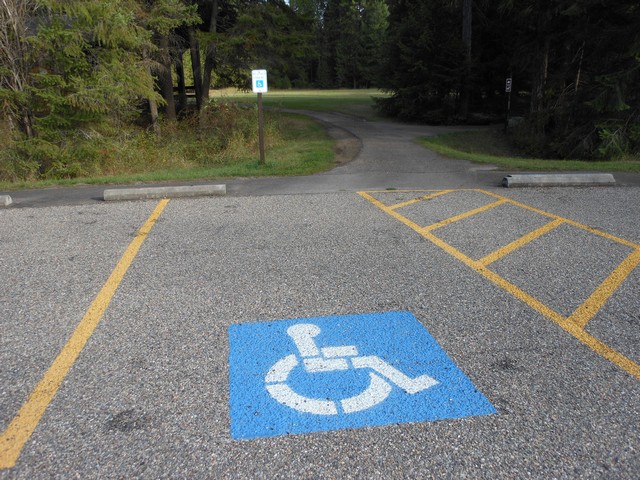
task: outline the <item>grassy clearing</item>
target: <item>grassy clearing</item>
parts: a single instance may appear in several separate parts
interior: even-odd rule
[[[418,143],[441,154],[452,158],[461,159],[484,164],[492,164],[502,168],[514,170],[549,171],[579,171],[640,172],[640,159],[630,159],[611,161],[596,161],[562,160],[531,158],[521,157],[501,131],[494,129],[451,133],[419,139]]]
[[[330,112],[337,112],[372,120],[380,119],[379,114],[374,109],[374,99],[387,96],[378,89],[340,90],[307,90],[273,91],[263,94],[263,103],[265,107]],[[228,89],[212,92],[213,97],[252,105],[257,103],[257,95],[253,93],[240,92],[233,89]]]
[[[308,117],[265,111],[265,133],[266,161],[264,165],[260,165],[255,111],[249,110],[239,116],[216,113],[215,122],[231,122],[227,125],[211,125],[204,131],[188,122],[171,127],[165,125],[161,140],[145,131],[124,131],[117,138],[107,137],[92,138],[91,149],[99,149],[98,162],[81,166],[86,173],[69,178],[45,178],[8,181],[0,182],[0,189],[5,190],[46,187],[57,185],[102,184],[124,184],[138,182],[150,182],[238,177],[308,175],[330,169],[334,160],[333,142],[322,127]]]

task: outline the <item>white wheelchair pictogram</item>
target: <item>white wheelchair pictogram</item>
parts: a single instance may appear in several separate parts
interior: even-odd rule
[[[266,388],[271,397],[280,403],[300,412],[321,415],[337,415],[340,410],[346,414],[368,409],[384,401],[391,392],[394,384],[409,394],[415,394],[440,383],[429,375],[422,375],[412,379],[377,356],[360,356],[355,346],[338,346],[319,348],[313,339],[322,331],[316,324],[298,324],[288,328],[287,333],[292,339],[296,346],[304,368],[307,373],[311,373],[365,369],[369,369],[369,385],[364,391],[357,395],[340,400],[321,399],[304,396],[294,391],[287,383],[290,374],[301,362],[296,354],[287,355],[276,362],[270,369],[265,378]]]

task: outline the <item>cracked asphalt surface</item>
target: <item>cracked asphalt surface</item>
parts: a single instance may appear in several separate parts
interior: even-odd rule
[[[317,114],[337,129],[334,135],[361,141],[358,157],[322,175],[285,179],[250,179],[228,182],[228,197],[170,200],[142,243],[92,334],[21,450],[15,465],[0,470],[0,478],[634,478],[640,469],[640,380],[634,369],[616,364],[560,326],[534,301],[517,295],[520,290],[564,317],[584,304],[599,307],[583,330],[636,365],[640,362],[640,272],[632,257],[640,247],[640,189],[629,176],[625,187],[504,190],[498,187],[503,173],[443,158],[412,143],[413,137],[442,131],[431,127],[370,123],[334,114]],[[409,310],[497,410],[497,414],[236,441],[230,437],[228,327],[234,323]],[[0,429],[5,432],[71,336],[143,224],[158,207],[157,200],[108,204],[99,200],[102,189],[84,188],[11,193],[16,206],[0,210]],[[508,290],[473,263],[547,224],[541,211],[560,217],[564,223],[485,266],[517,288]],[[464,218],[456,217],[487,204],[485,191],[512,201]],[[616,287],[601,305],[591,294],[609,281]],[[438,221],[446,223],[431,232],[455,250],[443,248],[424,232]],[[625,262],[628,267],[618,285],[610,273]],[[358,191],[368,191],[388,212],[365,199]]]

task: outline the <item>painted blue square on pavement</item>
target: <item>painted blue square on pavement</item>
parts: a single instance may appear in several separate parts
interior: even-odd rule
[[[242,439],[311,432],[491,414],[496,412],[491,404],[451,360],[419,321],[409,312],[389,312],[354,315],[322,317],[231,325],[229,329],[230,408],[232,438]]]

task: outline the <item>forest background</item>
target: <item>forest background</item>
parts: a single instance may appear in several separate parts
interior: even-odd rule
[[[107,174],[131,164],[149,162],[148,157],[137,160],[126,154],[134,143],[151,149],[170,138],[209,143],[192,145],[191,156],[203,164],[222,160],[235,143],[253,143],[253,113],[237,105],[210,100],[211,88],[249,88],[251,68],[268,69],[270,89],[380,88],[389,95],[377,100],[379,112],[401,120],[435,124],[478,124],[504,121],[509,96],[511,121],[510,137],[523,153],[541,157],[603,160],[638,159],[640,155],[640,4],[633,0],[297,0],[2,0],[0,7],[0,180],[63,178]],[[287,139],[275,131],[288,129],[273,123],[273,138]],[[505,78],[513,79],[510,96],[505,90]]]

